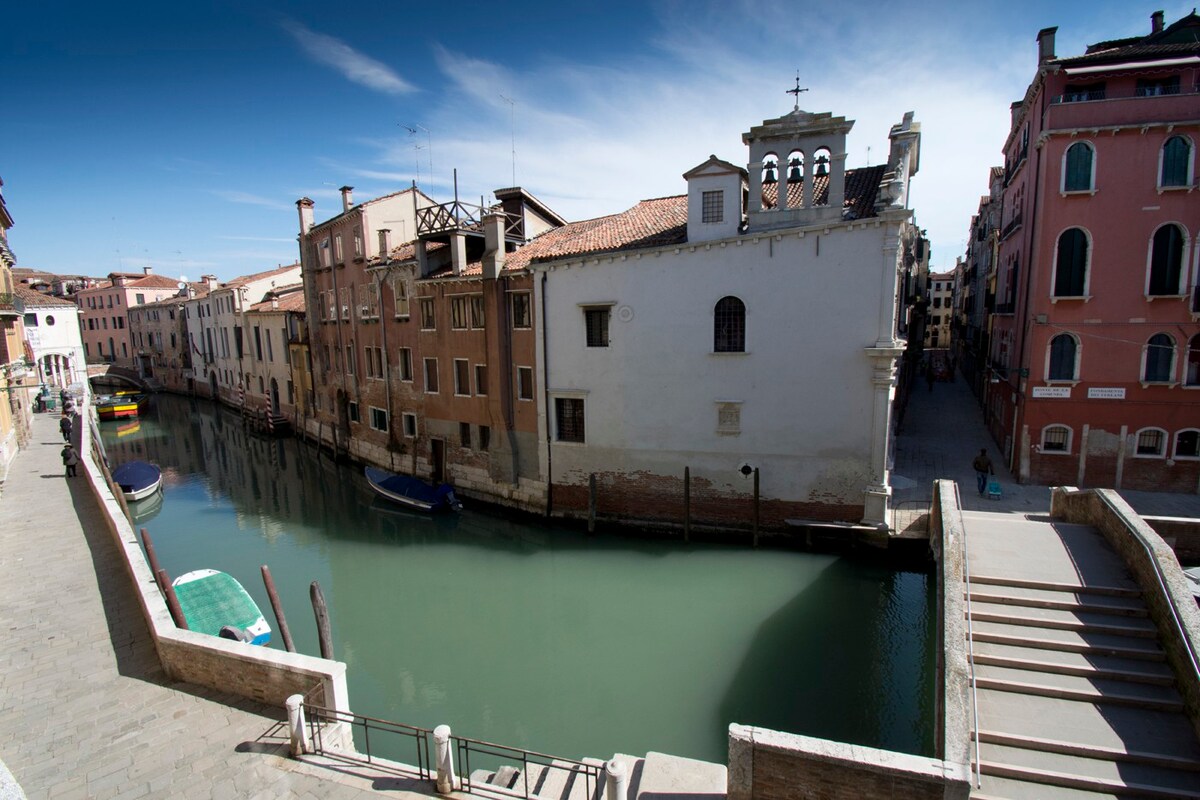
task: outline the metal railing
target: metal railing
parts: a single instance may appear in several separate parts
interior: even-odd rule
[[[379,763],[377,754],[372,751],[371,732],[375,731],[377,745],[381,735],[394,742],[395,735],[411,739],[414,746],[416,770],[421,780],[432,780],[434,774],[432,764],[430,744],[431,730],[347,712],[331,709],[311,703],[306,695],[304,706],[308,738],[315,754],[344,756],[341,751],[326,746],[324,735],[330,725],[344,723],[354,731],[362,731],[361,750],[356,743],[356,748],[369,764],[378,768],[387,768]]]
[[[570,783],[582,777],[585,782],[586,796],[590,800],[597,800],[603,787],[604,767],[536,752],[458,736],[451,736],[461,773],[462,791],[473,793],[471,754],[520,763],[520,787],[500,787],[519,794],[527,800],[536,796],[532,790],[540,787],[530,785],[530,766],[543,767],[537,778],[538,783],[544,783],[542,776],[549,770],[555,769],[564,772],[567,785],[557,796],[565,797],[569,795]]]

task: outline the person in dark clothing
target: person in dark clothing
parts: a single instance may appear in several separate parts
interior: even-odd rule
[[[76,476],[76,469],[79,461],[78,456],[72,445],[68,442],[64,447],[60,454],[66,470],[66,477],[72,477]]]
[[[72,431],[73,423],[71,417],[65,413],[60,420],[60,428],[64,441],[69,441]]]
[[[977,474],[977,483],[978,493],[981,497],[986,489],[989,477],[994,474],[994,467],[984,447],[977,456],[973,460],[972,465]]]

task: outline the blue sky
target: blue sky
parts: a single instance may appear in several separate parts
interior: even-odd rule
[[[458,168],[460,197],[475,200],[515,181],[572,221],[623,210],[641,199],[685,192],[681,174],[712,155],[745,163],[741,132],[791,109],[790,85],[801,71],[801,107],[857,120],[848,144],[850,167],[883,161],[888,129],[911,109],[923,126],[921,170],[912,183],[917,222],[930,233],[935,269],[948,269],[964,248],[967,226],[1006,135],[1009,103],[1020,98],[1035,70],[1037,30],[1058,25],[1058,55],[1079,54],[1088,42],[1149,32],[1151,12],[1164,8],[1168,24],[1192,10],[1189,2],[908,2],[825,4],[755,0],[579,3],[227,2],[97,4],[16,2],[6,9],[0,65],[6,86],[0,140],[0,176],[15,225],[8,237],[22,267],[96,275],[153,266],[158,274],[195,279],[208,272],[225,280],[296,260],[296,199],[312,197],[318,221],[340,211],[339,186],[353,185],[357,202],[418,184],[439,201],[452,198],[452,169]]]

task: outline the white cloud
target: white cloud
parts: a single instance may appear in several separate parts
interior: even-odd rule
[[[291,208],[289,204],[251,193],[235,190],[212,190],[213,195],[232,203],[253,205],[274,210],[287,210]]]
[[[376,91],[394,95],[406,94],[415,91],[415,87],[386,65],[359,52],[335,37],[315,32],[292,20],[286,18],[280,24],[296,41],[310,58],[331,67],[343,75],[346,79]]]

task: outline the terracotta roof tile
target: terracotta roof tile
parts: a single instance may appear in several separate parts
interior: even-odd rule
[[[143,276],[126,284],[125,287],[148,288],[154,288],[177,289],[179,281],[160,275],[152,274]]]
[[[637,248],[661,246],[686,241],[687,217],[687,195],[644,200],[624,212],[604,217],[573,223],[548,231],[506,257],[506,270],[521,269],[534,262],[590,253],[618,252]]]
[[[250,306],[249,310],[253,312],[270,312],[275,311],[302,312],[306,311],[306,304],[304,291],[292,291],[278,298],[277,302],[271,299]]]
[[[21,285],[15,285],[14,293],[21,298],[26,307],[65,307],[78,308],[75,302],[69,299],[56,297],[38,292]]]
[[[221,284],[219,288],[232,288],[239,287],[278,274],[298,269],[300,265],[298,262],[290,265],[282,266],[262,272],[238,277]]]
[[[869,167],[847,170],[845,174],[845,196],[843,208],[853,210],[857,219],[876,216],[874,207],[880,183],[886,170],[884,164]],[[822,205],[828,202],[828,176],[817,176],[813,183],[814,205]],[[779,183],[763,186],[763,207],[770,209],[776,206]],[[789,183],[788,188],[789,207],[796,207],[800,205],[802,188],[801,184]]]

